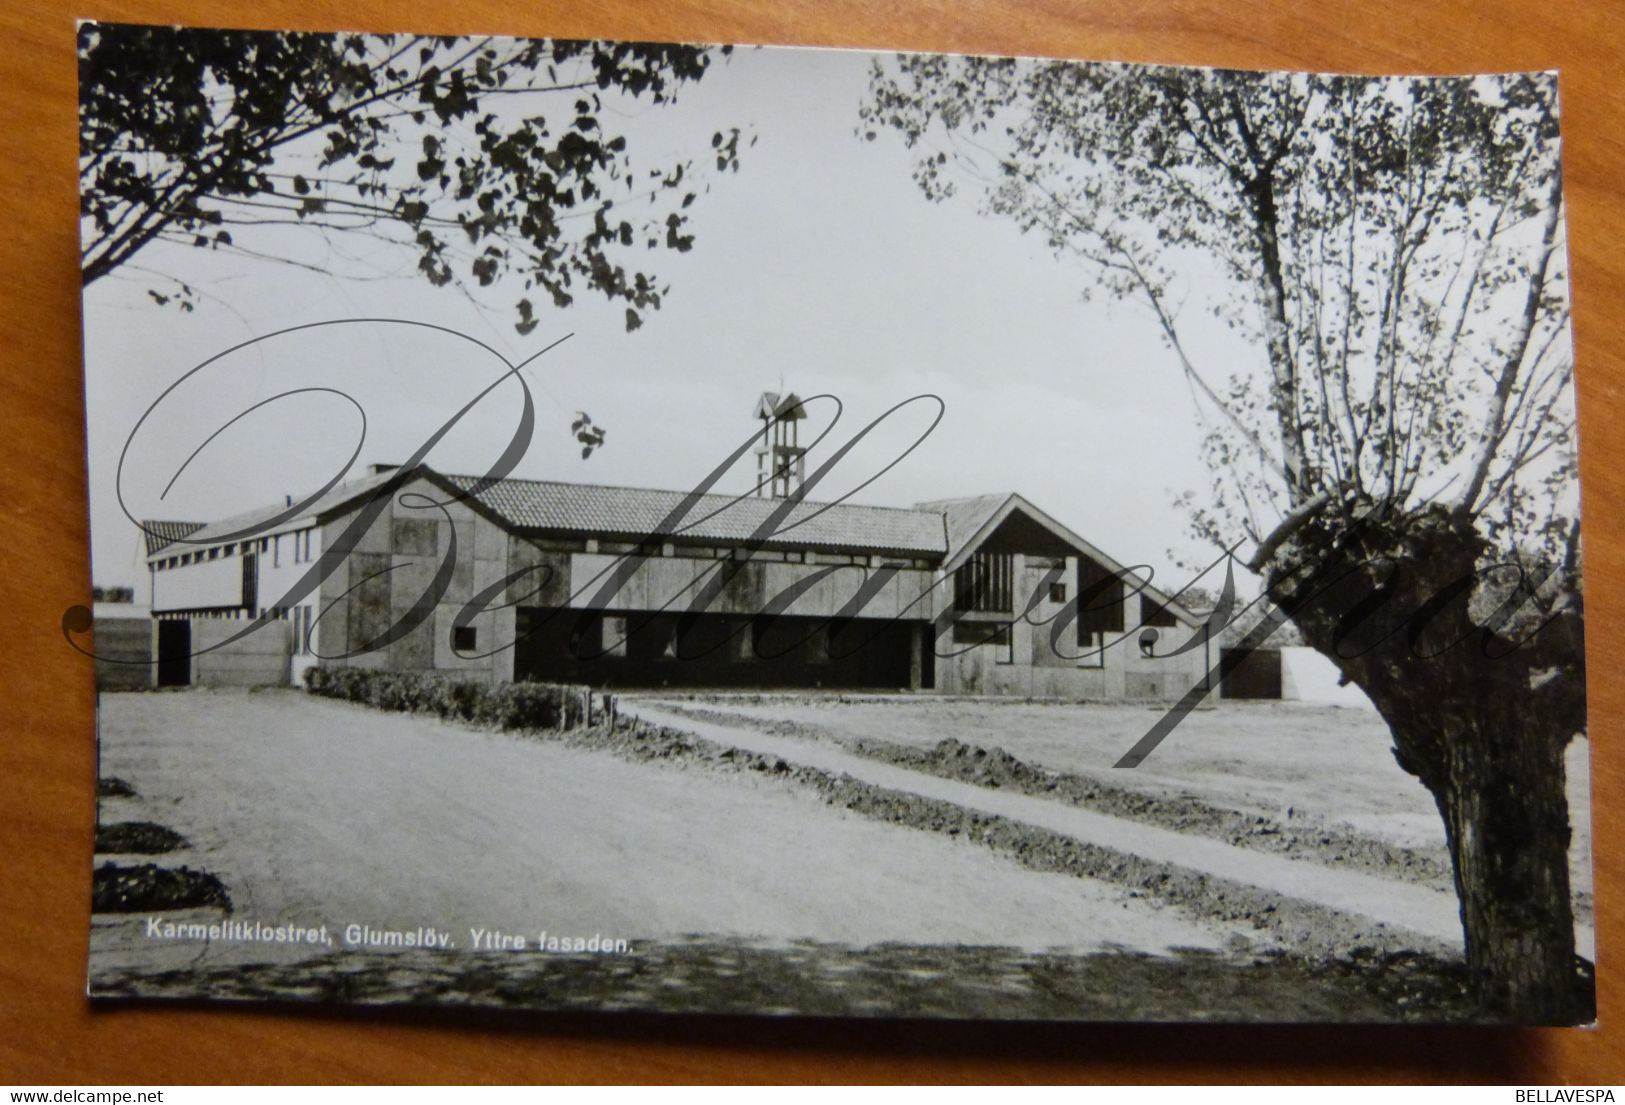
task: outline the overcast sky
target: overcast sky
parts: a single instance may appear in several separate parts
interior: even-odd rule
[[[539,405],[539,429],[517,476],[673,488],[694,486],[753,430],[752,406],[763,389],[839,395],[846,412],[827,442],[841,442],[892,406],[919,394],[939,395],[946,407],[938,429],[905,460],[853,498],[888,506],[995,491],[1018,491],[1121,561],[1153,565],[1162,584],[1179,575],[1168,553],[1199,556],[1174,497],[1206,488],[1192,398],[1149,319],[1131,304],[1080,300],[1085,277],[1007,222],[979,217],[972,202],[927,203],[910,177],[910,156],[891,135],[867,144],[854,134],[872,55],[850,51],[739,50],[669,107],[644,107],[623,124],[641,166],[684,152],[704,163],[714,130],[738,125],[758,140],[690,209],[693,252],[648,254],[672,293],[636,333],[625,333],[622,307],[580,297],[571,310],[543,310],[539,328],[522,338],[512,326],[517,283],[483,290],[482,307],[416,276],[414,258],[361,241],[300,236],[296,249],[346,277],[182,247],[152,246],[128,269],[89,288],[85,308],[94,582],[102,586],[137,582],[136,530],[121,511],[114,483],[120,453],[143,411],[190,368],[232,346],[293,325],[348,318],[401,318],[436,324],[486,343],[516,362],[568,333],[571,337],[524,372]],[[310,392],[263,407],[218,437],[159,499],[177,464],[246,407],[292,388],[334,387],[365,409],[366,435],[357,464],[401,460],[504,368],[471,343],[418,328],[380,325],[330,327],[258,344],[210,365],[165,401],[133,444],[123,486],[134,516],[206,520],[311,491],[354,451],[362,420],[353,405],[334,394]],[[505,384],[437,447],[430,462],[445,472],[483,472],[514,429],[518,390]],[[862,482],[922,433],[936,406],[913,403],[810,496],[827,500]],[[1215,379],[1256,354],[1228,344],[1227,330],[1191,321]],[[155,270],[200,289],[194,312],[154,304]],[[568,430],[577,409],[608,429],[607,445],[584,461]],[[743,492],[754,479],[748,463],[733,471],[720,488]],[[804,442],[828,426],[833,404],[819,404]]]

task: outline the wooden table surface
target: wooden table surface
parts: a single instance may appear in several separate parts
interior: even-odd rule
[[[8,560],[0,576],[0,624],[9,643],[0,732],[0,1084],[394,1081],[1068,1081],[1401,1080],[1539,1083],[1625,1081],[1625,1034],[1614,939],[1620,931],[1619,738],[1625,687],[1610,661],[1625,649],[1621,462],[1625,460],[1625,84],[1620,79],[1623,11],[1606,0],[1293,2],[1289,0],[964,0],[567,2],[531,6],[491,0],[264,0],[254,8],[218,0],[8,1],[1,12],[0,186],[10,221],[0,235],[6,395],[0,469]],[[1046,1026],[396,1012],[191,1006],[92,1009],[83,997],[93,813],[93,691],[90,664],[67,647],[58,626],[64,609],[89,597],[76,234],[74,18],[306,28],[696,40],[1050,55],[1084,58],[1349,71],[1446,72],[1561,68],[1584,484],[1602,1029],[1591,1031],[1511,1031],[1402,1028]]]

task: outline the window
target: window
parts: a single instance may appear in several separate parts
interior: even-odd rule
[[[289,611],[291,626],[293,653],[300,656],[312,654],[308,639],[312,628],[311,607],[307,605],[295,606]]]
[[[241,557],[241,604],[245,610],[251,611],[257,606],[258,590],[258,557],[251,553]]]
[[[1124,603],[1125,587],[1121,577],[1088,557],[1080,556],[1078,563],[1077,612],[1077,627],[1079,644],[1085,644],[1096,634],[1120,633],[1124,631]]]
[[[470,652],[477,648],[477,628],[473,626],[454,626],[452,630],[452,642],[453,650],[459,653]]]
[[[1154,599],[1142,592],[1139,597],[1140,624],[1147,627],[1174,628],[1177,624],[1176,618],[1166,605],[1157,603]]]
[[[980,622],[956,621],[953,627],[952,639],[955,645],[991,646],[994,650],[994,660],[1000,664],[1013,664],[1013,640],[1010,622]]]
[[[992,644],[1004,647],[1010,644],[1010,627],[1008,623],[959,621],[954,623],[952,637],[954,643],[960,645],[971,645]]]
[[[1064,604],[1067,600],[1067,585],[1063,582],[1053,582],[1049,585],[1048,594],[1049,602],[1057,604]]]
[[[974,555],[956,570],[954,578],[954,608],[963,611],[1007,612],[1012,610],[1013,558],[1011,554],[979,553]]]

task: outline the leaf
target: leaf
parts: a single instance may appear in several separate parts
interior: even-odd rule
[[[636,329],[660,300],[628,286],[628,276],[604,258],[615,247],[634,247],[644,226],[608,216],[578,221],[563,217],[568,207],[601,215],[605,197],[625,180],[630,195],[639,193],[625,135],[606,135],[608,96],[536,87],[569,81],[578,61],[618,98],[644,96],[659,104],[705,73],[712,48],[662,45],[472,40],[442,36],[414,42],[391,36],[225,31],[105,24],[80,33],[81,145],[87,171],[82,206],[87,258],[129,225],[152,225],[159,239],[220,248],[235,245],[222,225],[260,217],[259,196],[281,196],[281,206],[333,236],[364,235],[410,249],[404,260],[432,284],[495,287],[524,246],[526,288],[544,287],[555,305],[568,306],[579,281],[606,298],[628,303],[627,330]],[[155,174],[158,162],[206,166],[210,186],[177,201]],[[540,108],[521,120],[499,111],[480,112],[479,96],[496,87],[534,90]],[[688,210],[705,188],[679,189],[683,164],[657,175],[660,189],[678,189],[651,212],[651,237],[668,211]],[[314,120],[313,147],[296,150],[271,140],[291,116]],[[475,260],[451,253],[459,229],[471,241],[504,247]],[[86,285],[135,255],[105,250],[120,258],[103,271],[86,261]],[[521,309],[514,326],[526,335],[539,325],[534,309]],[[729,152],[727,128],[714,131],[712,149]],[[670,248],[687,249],[689,236],[670,232]]]
[[[533,306],[529,299],[521,299],[517,305],[520,318],[515,327],[519,335],[528,335],[537,328],[538,321],[533,315]]]

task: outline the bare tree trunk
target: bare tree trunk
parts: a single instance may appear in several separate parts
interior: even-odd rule
[[[1392,730],[1396,761],[1430,790],[1443,819],[1459,901],[1467,962],[1487,1014],[1529,1024],[1574,1024],[1592,1019],[1595,1001],[1577,971],[1568,865],[1569,827],[1563,749],[1585,723],[1579,604],[1518,644],[1477,623],[1487,612],[1472,596],[1486,545],[1465,517],[1440,511],[1323,528],[1320,541],[1292,542],[1271,565],[1271,590],[1311,646],[1331,658],[1371,699]],[[1370,601],[1374,592],[1388,596],[1380,605]]]
[[[1484,999],[1494,1008],[1537,1023],[1568,1024],[1583,1016],[1576,1000],[1575,950],[1568,866],[1570,828],[1564,784],[1563,741],[1537,724],[1534,733],[1526,727],[1534,718],[1494,718],[1497,735],[1483,736],[1464,718],[1463,729],[1442,742],[1450,759],[1446,780],[1434,796],[1444,820],[1461,911],[1469,970],[1482,986]]]

